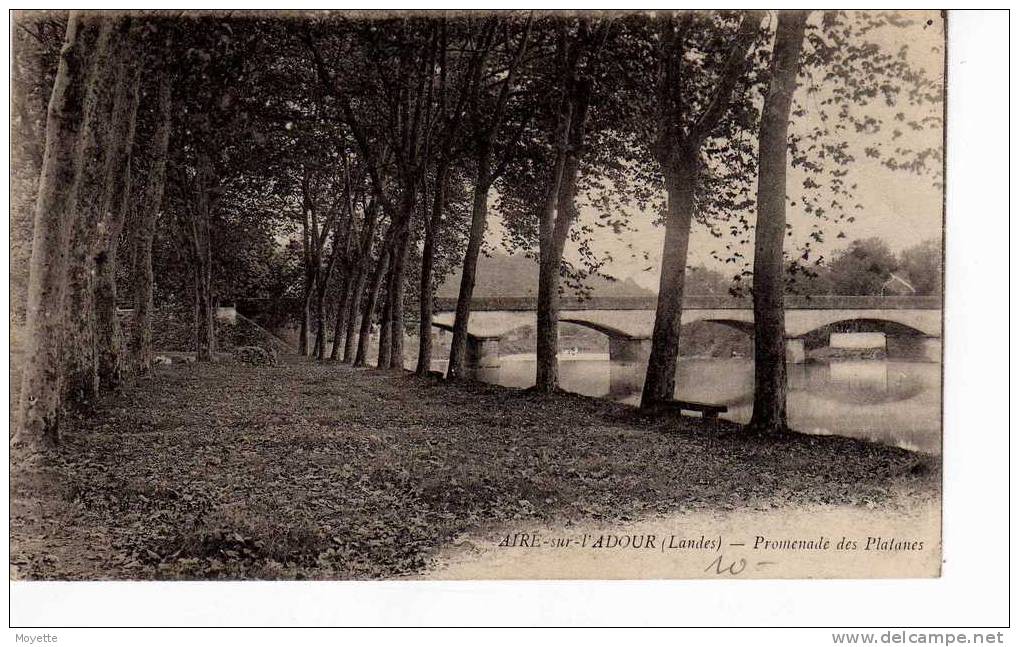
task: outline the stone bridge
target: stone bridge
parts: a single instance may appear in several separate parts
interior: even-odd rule
[[[892,357],[903,344],[919,344],[925,356],[932,360],[940,359],[942,327],[941,297],[889,296],[791,296],[786,298],[787,361],[798,363],[805,360],[805,338],[822,335],[834,347],[884,347]],[[626,362],[645,361],[649,352],[655,314],[656,298],[598,297],[584,300],[563,298],[560,309],[560,322],[584,326],[605,334],[609,339],[609,359]],[[474,298],[468,331],[469,365],[481,368],[498,366],[498,339],[512,330],[535,326],[536,299],[531,297]],[[689,296],[684,299],[683,325],[701,321],[720,324],[753,334],[753,312],[750,300],[711,296]],[[454,318],[455,299],[437,299],[434,326],[450,331]]]

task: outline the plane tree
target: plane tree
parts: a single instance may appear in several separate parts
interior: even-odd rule
[[[753,284],[755,331],[755,377],[754,404],[750,428],[761,433],[786,430],[786,393],[784,303],[788,276],[795,276],[811,258],[811,243],[823,243],[826,225],[841,228],[862,205],[855,201],[859,190],[849,171],[860,153],[892,170],[929,175],[939,184],[942,155],[940,138],[941,118],[929,109],[942,101],[941,79],[930,78],[911,56],[906,43],[893,52],[886,44],[888,32],[901,38],[905,30],[929,28],[935,25],[886,13],[853,12],[779,12],[775,28],[758,141],[758,175]],[[783,246],[790,233],[785,214],[787,202],[816,218],[807,242],[790,261]],[[796,196],[787,184],[788,169],[802,171],[802,188]],[[859,256],[850,251],[838,262],[849,265]],[[886,264],[894,268],[895,258],[886,253]],[[815,254],[814,265],[822,259]]]
[[[538,273],[536,390],[550,392],[559,388],[557,362],[559,299],[566,286],[583,293],[583,278],[597,270],[601,262],[589,245],[595,227],[613,226],[617,235],[624,228],[625,216],[619,216],[619,208],[634,188],[625,184],[626,145],[632,138],[624,124],[627,93],[617,91],[620,79],[613,63],[619,51],[615,42],[623,32],[619,19],[557,16],[540,20],[536,26],[536,40],[528,69],[524,71],[533,87],[530,110],[534,115],[525,129],[500,187],[498,207],[507,231],[507,246],[537,251]],[[595,224],[577,222],[583,208],[599,213]],[[573,244],[580,257],[579,262],[569,263],[564,255],[568,242]]]
[[[730,201],[729,194],[700,194],[703,168],[712,164],[710,139],[725,134],[718,128],[725,119],[744,115],[729,113],[735,93],[750,86],[746,81],[753,47],[762,40],[761,24],[764,16],[759,12],[713,12],[709,14],[691,13],[665,13],[654,18],[655,33],[649,49],[657,63],[654,76],[645,87],[653,89],[654,100],[646,108],[645,140],[662,176],[667,198],[660,281],[650,354],[641,400],[641,407],[653,407],[656,403],[674,397],[686,262],[691,227],[698,204],[708,200]],[[746,145],[745,140],[731,139],[727,144],[737,150]]]
[[[488,222],[489,197],[493,185],[504,171],[521,132],[529,120],[526,110],[521,116],[519,108],[520,97],[524,94],[519,82],[519,75],[531,38],[532,18],[491,16],[479,22],[480,33],[467,41],[473,55],[467,89],[466,146],[474,176],[471,221],[461,274],[447,374],[447,378],[455,379],[467,377],[467,335],[478,260]],[[508,123],[511,114],[517,114],[517,124]]]

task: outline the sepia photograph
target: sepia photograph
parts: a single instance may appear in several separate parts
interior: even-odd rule
[[[589,580],[938,578],[942,575],[943,367],[947,14],[943,11],[813,10],[190,10],[15,10],[10,13],[9,517],[10,581]]]

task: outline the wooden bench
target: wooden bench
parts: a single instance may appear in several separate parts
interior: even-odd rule
[[[683,411],[687,411],[700,412],[705,419],[716,419],[720,413],[727,413],[727,407],[723,405],[716,405],[707,403],[677,400],[668,400],[656,403],[654,408],[660,411],[676,412],[682,414]]]

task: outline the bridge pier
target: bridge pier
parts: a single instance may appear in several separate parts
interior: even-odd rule
[[[942,362],[942,339],[940,338],[928,337],[923,339],[923,356],[926,360],[934,362]]]
[[[649,358],[651,349],[651,338],[646,338],[611,336],[609,338],[609,359],[613,362],[622,362],[626,363],[645,362]]]
[[[483,369],[498,368],[500,365],[500,348],[499,350],[500,337],[482,337],[469,335],[467,341],[467,367],[470,369]]]
[[[786,360],[787,364],[803,364],[806,360],[805,344],[803,338],[786,338]]]

